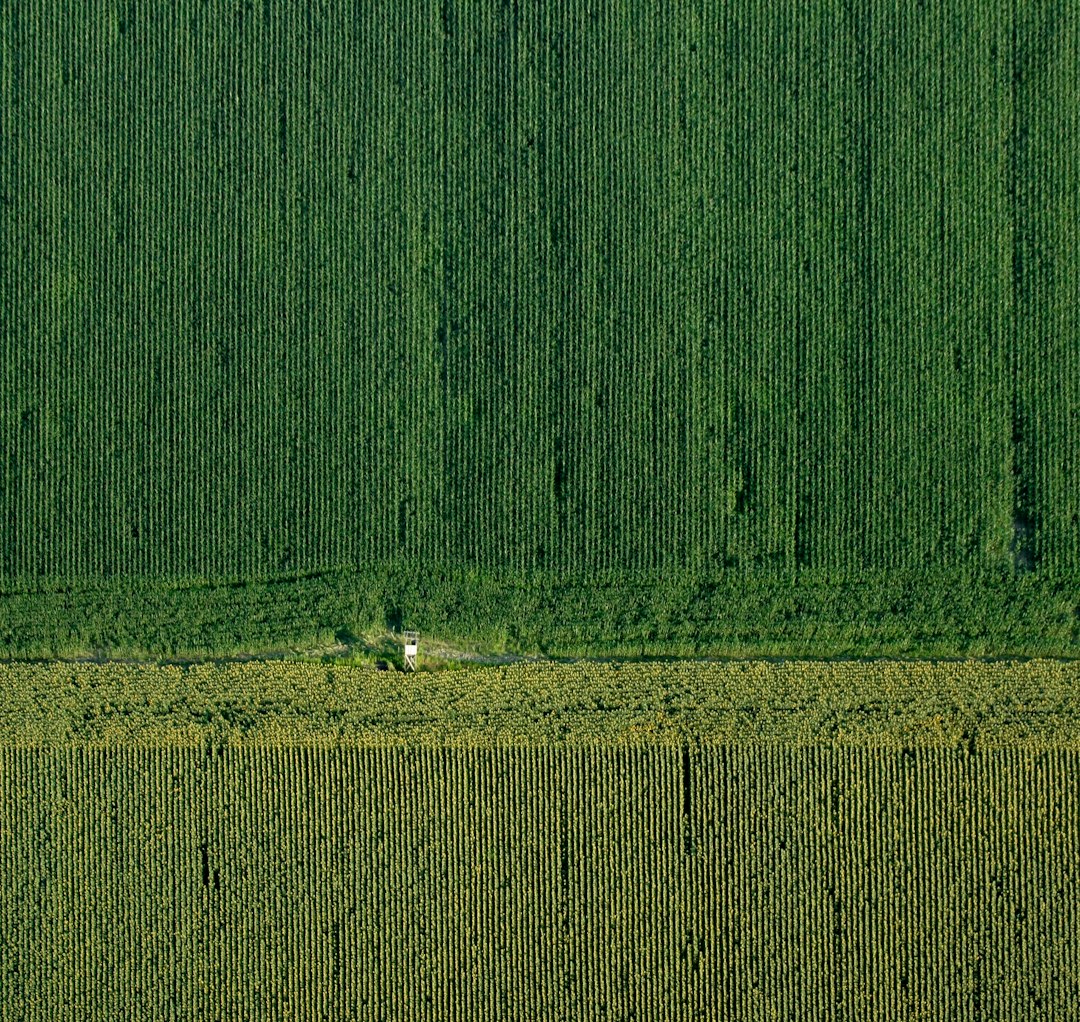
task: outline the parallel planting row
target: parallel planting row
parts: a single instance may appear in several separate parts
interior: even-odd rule
[[[1080,762],[1075,751],[864,750],[779,747],[316,750],[312,748],[0,750],[0,1018],[48,1022],[73,1010],[84,1020],[165,1018],[403,1020],[672,1018],[1066,1019],[1080,998]]]
[[[363,6],[156,2],[130,6],[32,0],[0,9],[0,572],[0,649],[24,653],[33,643],[5,628],[27,592],[79,589],[94,579],[138,580],[160,602],[199,578],[245,585],[327,571],[420,575],[477,569],[462,598],[468,606],[490,575],[512,574],[524,588],[571,576],[595,592],[639,569],[684,577],[705,594],[713,620],[748,573],[746,627],[774,624],[769,582],[793,585],[807,572],[854,587],[864,573],[949,571],[985,597],[999,577],[1052,577],[1077,592],[1080,569],[1080,206],[1080,14],[1075,4],[813,0],[808,3],[512,4],[396,0]],[[217,620],[216,647],[258,639],[261,626],[242,611],[204,616],[193,598],[171,619],[192,635]],[[1031,634],[1060,653],[1073,641],[1042,596],[1033,606]],[[1016,652],[1015,636],[984,627],[989,596],[958,612],[956,626]],[[54,637],[84,631],[94,594],[57,612]],[[160,648],[171,618],[163,612],[123,643]],[[284,625],[291,634],[350,622],[299,610]],[[931,623],[904,610],[912,646]],[[816,652],[837,652],[826,629]]]

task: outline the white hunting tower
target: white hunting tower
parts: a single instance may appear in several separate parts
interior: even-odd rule
[[[415,631],[404,631],[402,635],[404,650],[404,669],[407,671],[416,671],[416,661],[418,650],[419,633]]]

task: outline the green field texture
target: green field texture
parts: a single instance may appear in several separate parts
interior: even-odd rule
[[[702,636],[709,652],[741,652],[771,641],[784,653],[1070,653],[1080,638],[1080,7],[1070,2],[845,2],[508,3],[401,0],[363,4],[29,2],[0,6],[0,651],[18,655],[105,645],[122,649],[249,648],[404,614],[459,621],[457,632],[575,650],[621,643],[680,653]]]
[[[699,1018],[1004,1019],[1056,1021],[1070,1016],[1080,992],[1080,664],[1068,661],[535,663],[410,674],[328,664],[258,661],[190,664],[21,662],[0,664],[0,1020],[48,1022],[75,1012],[80,1019],[361,1020]]]
[[[0,649],[16,657],[135,656],[140,658],[277,651],[285,647],[319,647],[384,628],[417,627],[426,635],[486,649],[557,656],[593,656],[982,657],[1002,655],[1049,657],[1075,654],[1080,647],[1080,591],[1071,576],[1031,572],[971,573],[957,569],[835,573],[809,570],[789,576],[760,571],[701,577],[688,572],[610,571],[586,575],[489,569],[426,570],[398,562],[376,568],[261,579],[141,579],[51,580],[32,591],[1,590]]]
[[[1080,661],[726,661],[534,662],[410,673],[311,662],[257,661],[177,664],[20,662],[0,665],[0,746],[61,749],[258,747],[385,748],[715,747],[720,745],[961,750],[971,753],[1008,748],[1039,752],[1080,749]]]
[[[1080,761],[1076,750],[798,747],[781,743],[770,747],[314,748],[310,747],[0,749],[0,1019],[24,1022],[79,1019],[365,1020],[731,1018],[753,1022],[780,1018],[1061,1020],[1071,1018],[1080,995]]]

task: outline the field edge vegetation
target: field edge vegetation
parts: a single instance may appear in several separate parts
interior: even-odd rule
[[[0,657],[47,658],[81,655],[152,658],[192,654],[223,655],[326,644],[377,628],[412,627],[465,647],[554,656],[900,657],[1070,657],[1080,650],[1080,576],[1042,573],[992,573],[939,569],[850,573],[806,571],[783,577],[770,573],[617,572],[581,574],[460,568],[425,570],[401,563],[370,570],[351,569],[259,579],[176,579],[46,580],[0,591]]]
[[[408,675],[366,667],[258,660],[249,662],[196,664],[11,662],[0,665],[0,747],[176,747],[250,745],[375,747],[606,745],[623,747],[759,743],[900,748],[929,747],[976,751],[997,747],[1080,748],[1080,662],[1062,661],[726,661],[523,663]]]

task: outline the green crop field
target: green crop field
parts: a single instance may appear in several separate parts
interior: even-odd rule
[[[574,1019],[1069,1019],[1080,997],[1080,668],[1075,664],[754,664],[520,666],[413,676],[318,665],[7,665],[0,673],[0,1019],[27,1022],[60,1018],[369,1020]]]
[[[0,1022],[651,1020],[1070,1020],[1080,1004],[1080,35],[1080,0],[619,0],[97,0],[0,0]],[[422,632],[421,671],[379,670],[396,661],[403,628]]]
[[[362,1020],[698,1018],[991,1019],[1068,1019],[1080,997],[1076,933],[1080,923],[1080,762],[1075,754],[803,749],[708,749],[685,757],[673,750],[145,750],[0,752],[0,852],[7,895],[0,904],[0,1017],[25,1022],[79,1019]]]
[[[0,5],[0,621],[0,649],[13,656],[93,649],[168,651],[249,649],[397,620],[460,637],[492,636],[509,646],[583,652],[960,653],[1069,654],[1080,640],[1080,10],[1074,2],[840,2],[511,3],[404,0],[363,4],[25,1]]]

